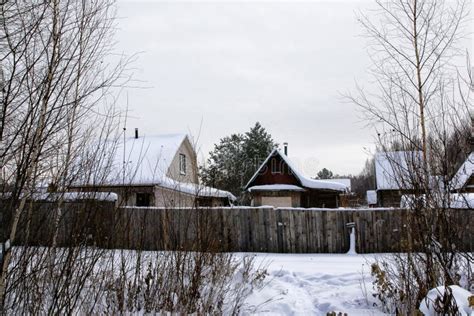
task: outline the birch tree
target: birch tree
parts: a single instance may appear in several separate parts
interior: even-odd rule
[[[465,0],[448,1],[414,0],[377,0],[375,11],[360,13],[359,19],[368,42],[368,53],[371,59],[370,73],[374,84],[368,90],[358,85],[357,93],[347,96],[364,112],[364,117],[375,130],[377,147],[383,152],[389,152],[395,143],[399,149],[406,152],[404,159],[398,159],[403,155],[387,155],[390,164],[397,172],[393,179],[401,190],[409,191],[413,195],[404,197],[410,225],[399,232],[406,254],[390,256],[374,264],[378,296],[388,310],[401,314],[413,314],[428,291],[438,285],[446,286],[459,283],[461,279],[457,275],[463,265],[470,274],[470,267],[461,264],[472,259],[469,254],[462,252],[462,238],[459,233],[460,227],[451,227],[450,211],[453,173],[456,169],[452,162],[466,159],[470,148],[462,147],[460,141],[455,151],[449,141],[458,135],[466,135],[463,131],[469,118],[469,109],[471,105],[469,83],[462,75],[466,67],[462,40],[466,37],[470,11],[470,2]],[[448,304],[439,309],[441,315],[455,310],[448,296]]]

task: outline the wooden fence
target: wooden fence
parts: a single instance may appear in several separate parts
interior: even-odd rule
[[[249,252],[304,253],[346,253],[349,248],[349,229],[346,224],[354,222],[356,230],[356,252],[361,253],[374,253],[403,251],[408,229],[408,211],[401,209],[346,209],[342,210],[316,209],[284,209],[267,207],[255,208],[242,207],[228,208],[173,209],[151,208],[115,208],[108,204],[104,204],[99,207],[95,204],[88,212],[72,203],[62,211],[59,245],[66,246],[83,243],[105,248],[117,248],[151,250],[205,250]],[[447,210],[452,229],[450,233],[458,248],[465,251],[474,251],[474,210],[462,209]],[[36,218],[43,218],[41,222],[34,220],[37,224],[28,223],[28,229],[23,225],[18,243],[23,244],[48,245],[52,235],[51,207],[40,206],[34,210]]]

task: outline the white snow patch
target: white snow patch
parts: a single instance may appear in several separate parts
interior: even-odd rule
[[[448,287],[452,292],[452,294],[458,308],[459,314],[461,316],[465,316],[474,315],[474,309],[469,307],[469,297],[474,294],[456,285],[453,285]],[[445,293],[446,289],[444,286],[440,286],[429,291],[427,295],[421,303],[419,308],[422,313],[426,316],[434,316],[438,315],[435,310],[434,306],[436,299],[442,299]]]
[[[160,181],[158,181],[154,184],[162,187],[196,196],[203,197],[221,197],[228,198],[232,201],[236,201],[236,197],[230,192],[202,185],[193,183],[186,183],[173,180],[165,176],[164,179]]]
[[[332,178],[330,179],[318,179],[318,181],[326,182],[337,183],[341,184],[347,187],[348,191],[351,191],[351,179],[347,178]]]
[[[255,191],[305,191],[304,189],[300,187],[295,185],[281,184],[272,184],[270,185],[263,185],[255,186],[248,188],[249,193],[250,192]]]
[[[267,278],[268,283],[262,290],[254,293],[247,299],[246,303],[257,308],[256,312],[260,315],[324,315],[333,311],[347,313],[351,315],[385,315],[373,305],[374,301],[370,291],[371,285],[370,267],[367,261],[373,259],[374,255],[315,254],[268,254],[258,253],[256,257],[256,262],[269,262],[267,270],[269,274]]]
[[[449,195],[449,201],[445,200],[445,201],[438,197],[438,200],[433,201],[436,203],[430,207],[435,207],[442,206],[457,209],[470,209],[474,208],[474,193],[454,193]],[[419,203],[423,203],[423,205],[426,205],[426,200],[425,195],[416,196],[411,194],[402,195],[400,204],[401,208],[410,208]]]
[[[31,196],[32,200],[43,201],[57,201],[62,198],[65,201],[88,200],[110,201],[113,202],[118,200],[117,194],[112,192],[66,192],[64,193],[36,193]]]
[[[462,193],[460,194],[451,194],[450,197],[451,201],[450,202],[450,206],[453,208],[458,208],[467,209],[474,208],[474,193]]]

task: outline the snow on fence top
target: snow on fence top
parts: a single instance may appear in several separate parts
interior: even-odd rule
[[[50,193],[46,192],[40,192],[31,194],[31,200],[36,201],[58,201],[61,199],[67,202],[83,200],[87,200],[106,201],[114,202],[118,200],[118,194],[111,192],[59,192],[61,193],[53,192]],[[7,199],[11,197],[11,192],[7,192],[0,195],[0,199]]]

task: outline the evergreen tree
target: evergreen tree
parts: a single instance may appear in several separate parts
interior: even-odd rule
[[[200,168],[200,175],[202,184],[231,192],[237,197],[241,197],[243,188],[247,183],[260,165],[272,150],[276,146],[271,136],[258,122],[250,130],[244,134],[235,134],[222,138],[219,143],[215,145],[213,150],[209,154],[206,165]]]
[[[318,172],[317,175],[317,179],[330,179],[334,177],[333,172],[327,169],[328,168],[324,168]]]
[[[246,185],[250,179],[257,170],[260,165],[267,157],[276,145],[273,140],[271,136],[259,122],[256,122],[255,126],[251,128],[249,132],[245,133],[245,140],[243,148],[244,154],[245,159],[246,159],[243,171],[243,181],[242,186]]]
[[[200,177],[203,184],[209,186],[228,191],[237,196],[240,195],[241,172],[245,159],[243,155],[243,147],[245,139],[244,135],[240,134],[232,134],[232,135],[222,138],[219,143],[215,145],[213,150],[209,154],[206,165],[200,168]]]

